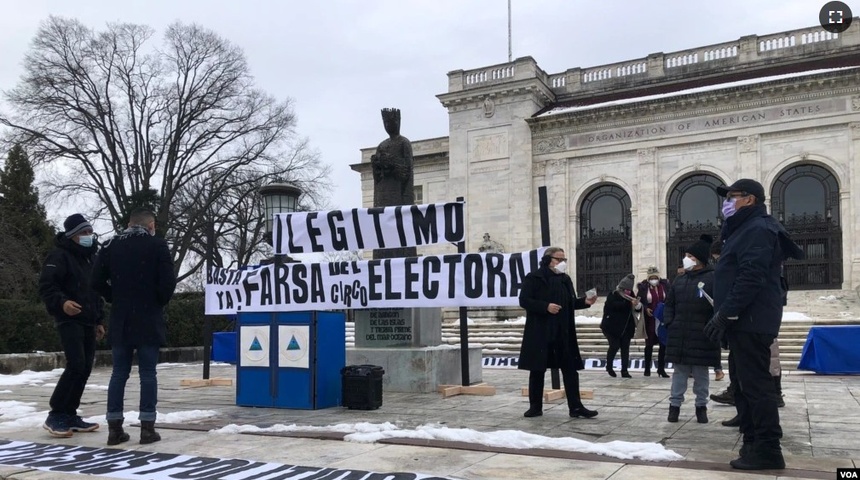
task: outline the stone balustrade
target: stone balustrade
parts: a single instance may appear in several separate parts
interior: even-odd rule
[[[513,62],[469,70],[457,70],[449,73],[449,93],[458,92],[527,79],[540,79],[557,96],[559,101],[610,89],[635,87],[639,83],[652,85],[664,81],[671,81],[695,75],[711,76],[730,71],[735,72],[771,66],[774,62],[787,63],[812,57],[860,51],[860,18],[856,18],[850,28],[842,34],[829,33],[818,26],[761,36],[753,35],[742,37],[738,40],[676,52],[651,54],[644,58],[586,68],[573,68],[561,73],[548,74],[541,69],[532,57],[518,58]]]

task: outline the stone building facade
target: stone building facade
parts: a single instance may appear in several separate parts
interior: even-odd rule
[[[763,36],[750,35],[730,42],[591,68],[575,68],[556,74],[545,73],[530,56],[501,65],[449,72],[449,91],[437,96],[449,113],[449,137],[414,141],[416,201],[427,203],[450,201],[461,195],[467,200],[467,251],[476,251],[486,231],[510,252],[528,250],[541,244],[538,198],[539,187],[547,187],[551,244],[566,247],[576,285],[581,291],[594,286],[606,293],[627,272],[642,277],[649,265],[655,265],[671,279],[685,248],[704,233],[717,235],[721,221],[715,187],[743,177],[756,178],[765,186],[769,211],[781,220],[807,253],[807,260],[788,262],[785,273],[794,289],[860,289],[860,193],[860,144],[860,20],[845,32],[836,36],[816,27]],[[373,182],[368,162],[375,149],[367,148],[353,169],[360,173],[364,207],[372,206]],[[450,253],[457,250],[445,245],[426,248],[423,253]]]

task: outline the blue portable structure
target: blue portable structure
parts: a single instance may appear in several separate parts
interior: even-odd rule
[[[269,313],[238,312],[236,404],[242,406],[272,407],[298,409],[318,409],[340,406],[342,392],[341,371],[346,362],[345,335],[345,312],[302,311]]]

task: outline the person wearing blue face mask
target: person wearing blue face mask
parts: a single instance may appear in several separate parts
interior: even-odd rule
[[[92,432],[99,428],[98,424],[83,421],[77,412],[84,389],[93,367],[96,342],[105,336],[103,303],[99,294],[90,287],[93,260],[98,247],[92,226],[81,214],[72,214],[64,222],[65,231],[57,234],[55,248],[44,261],[39,280],[39,293],[49,313],[54,317],[66,360],[66,365],[50,399],[50,411],[43,426],[53,437],[72,437],[74,432]]]
[[[723,241],[722,249],[714,273],[714,315],[704,327],[705,334],[716,344],[727,339],[737,377],[737,387],[734,395],[743,441],[738,458],[729,462],[733,468],[745,470],[780,469],[786,467],[780,444],[782,433],[779,418],[775,385],[770,372],[771,346],[778,335],[782,317],[784,292],[781,275],[783,262],[789,258],[802,258],[805,254],[790,238],[783,226],[766,211],[764,187],[753,179],[742,179],[729,186],[717,187],[717,194],[724,198],[722,210],[725,219],[720,236]]]

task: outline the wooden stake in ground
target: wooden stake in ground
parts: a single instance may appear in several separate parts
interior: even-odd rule
[[[466,386],[458,385],[438,385],[438,392],[442,394],[443,398],[458,395],[472,395],[491,396],[496,394],[496,388],[483,383],[478,383],[478,384]]]
[[[233,386],[233,380],[225,378],[212,378],[210,379],[182,379],[180,382],[180,386],[194,387],[223,386]]]

